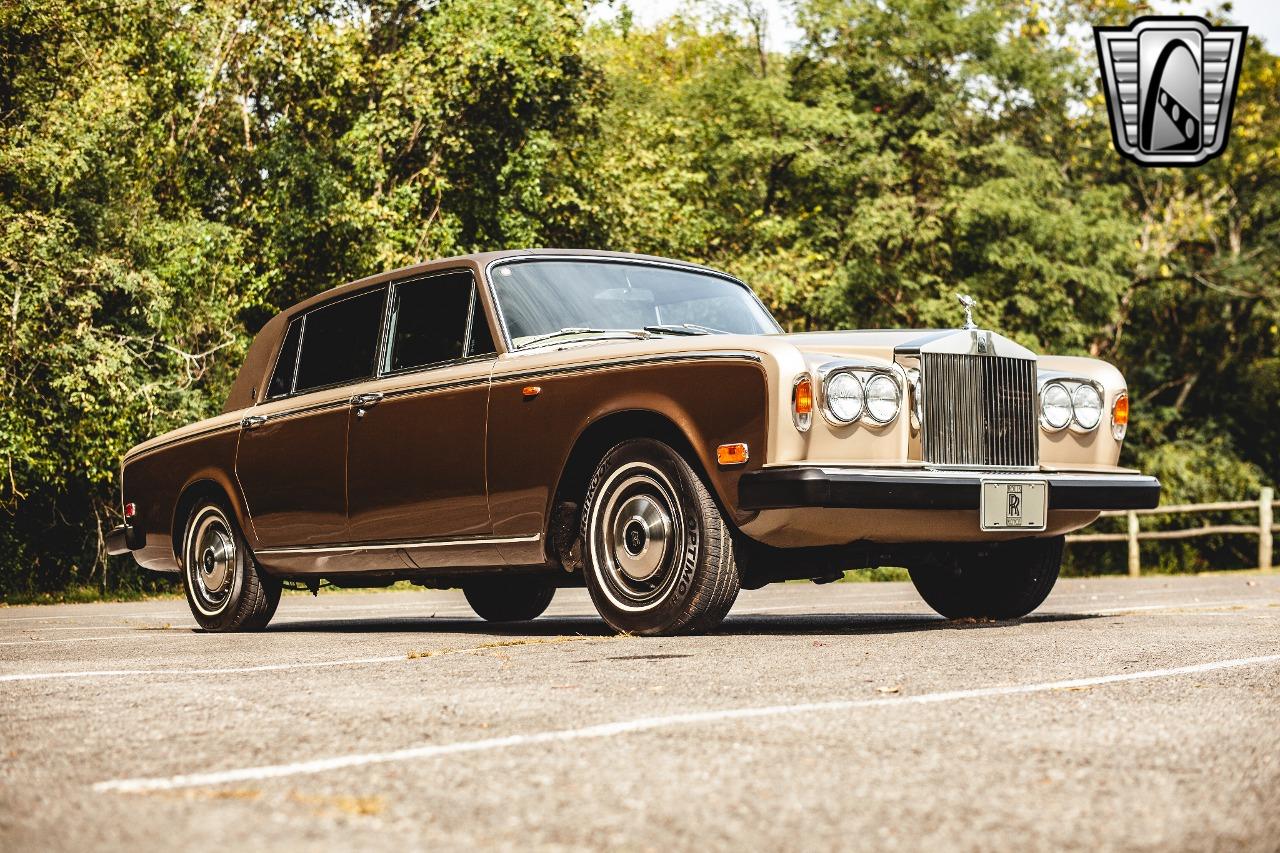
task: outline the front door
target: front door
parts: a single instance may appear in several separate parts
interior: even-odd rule
[[[360,387],[363,395],[350,412],[347,483],[350,542],[385,548],[398,542],[415,565],[491,565],[499,561],[485,540],[491,532],[485,481],[485,438],[488,379],[495,355],[490,331],[471,272],[455,270],[394,284],[380,380]]]
[[[242,422],[236,469],[253,528],[254,548],[267,560],[270,549],[303,549],[344,543],[349,539],[346,493],[346,452],[353,383],[367,381],[373,375],[386,291],[381,287],[317,307],[290,322],[263,404],[253,408]]]

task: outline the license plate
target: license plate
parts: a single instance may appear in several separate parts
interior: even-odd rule
[[[984,480],[981,485],[980,517],[982,530],[1044,530],[1046,526],[1047,508],[1047,483],[1043,481],[1000,481]]]

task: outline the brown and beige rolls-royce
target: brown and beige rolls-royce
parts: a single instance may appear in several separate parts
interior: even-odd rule
[[[740,590],[789,579],[836,580],[849,569],[905,565],[924,600],[945,617],[1018,618],[1040,606],[1058,577],[1065,534],[1091,522],[1102,510],[1152,507],[1159,501],[1159,481],[1117,464],[1130,412],[1125,382],[1114,366],[1089,358],[1041,356],[971,321],[972,299],[957,307],[957,329],[785,334],[746,284],[718,270],[659,258],[587,251],[526,250],[455,257],[374,276],[320,294],[272,318],[254,339],[221,414],[144,442],[127,453],[122,466],[123,524],[108,537],[111,554],[131,553],[145,569],[180,573],[193,615],[209,631],[261,629],[276,610],[283,585],[381,586],[404,580],[429,587],[461,587],[478,616],[494,621],[530,620],[545,611],[558,587],[585,585],[603,620],[620,632],[667,634],[710,630],[727,614]]]

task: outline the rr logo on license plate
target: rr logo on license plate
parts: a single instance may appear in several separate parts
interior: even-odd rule
[[[1022,489],[1021,485],[1009,487],[1007,493],[1007,502],[1006,517],[1011,523],[1021,518],[1022,500]]]
[[[1043,481],[982,481],[980,515],[982,530],[1045,530],[1047,514],[1047,484]]]

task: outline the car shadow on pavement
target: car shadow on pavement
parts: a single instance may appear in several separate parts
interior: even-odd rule
[[[1002,629],[1024,623],[1068,622],[1102,618],[1099,614],[1076,613],[1049,613],[1033,614],[1021,620],[948,619],[932,614],[860,613],[787,614],[731,614],[712,634],[720,636],[747,635],[862,635],[892,634],[928,631]],[[616,634],[597,616],[545,616],[529,622],[492,623],[473,618],[441,617],[402,617],[294,620],[270,625],[265,633],[394,634],[417,632],[427,634],[466,634],[507,637],[610,636]]]
[[[846,635],[873,635],[936,631],[1004,629],[1021,624],[1036,623],[1082,621],[1102,617],[1092,614],[1060,613],[1033,614],[1020,620],[966,619],[950,620],[934,614],[870,613],[849,613],[845,614],[798,614],[783,616],[772,616],[761,614],[746,614],[736,617],[731,615],[717,630],[716,634],[745,635],[794,635],[817,634]]]

